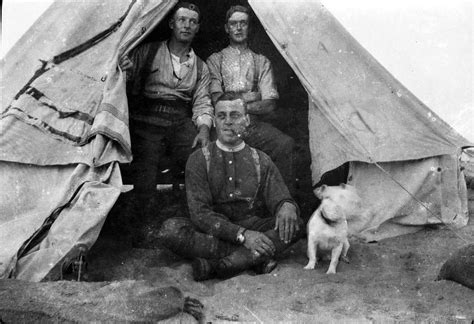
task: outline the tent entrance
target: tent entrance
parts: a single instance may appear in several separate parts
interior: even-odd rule
[[[311,167],[311,156],[309,148],[308,113],[308,95],[297,76],[272,42],[258,19],[250,8],[251,13],[251,29],[249,37],[249,47],[257,53],[263,54],[271,61],[280,97],[277,103],[277,109],[273,115],[263,119],[294,139],[296,144],[296,148],[294,166],[297,183],[297,192],[296,197],[301,205],[304,217],[308,218],[318,203],[312,192]],[[194,1],[199,7],[202,13],[202,19],[200,29],[192,45],[198,56],[205,60],[213,53],[222,49],[228,45],[228,37],[224,29],[226,11],[230,6],[235,5],[236,1],[219,1]],[[147,42],[165,40],[171,35],[168,25],[169,13],[142,42]],[[335,172],[330,176],[323,179],[325,183],[334,184],[345,182],[346,172]],[[176,175],[172,176],[167,172],[163,173],[159,172],[158,184],[171,184],[176,181]],[[170,163],[169,157],[163,157],[163,164],[159,166],[159,171],[168,171]],[[157,193],[161,198],[156,199],[170,200],[165,196],[179,196],[183,193],[176,192],[172,193]],[[242,1],[238,3],[250,7],[249,3]],[[183,182],[183,178],[179,177],[178,181]]]

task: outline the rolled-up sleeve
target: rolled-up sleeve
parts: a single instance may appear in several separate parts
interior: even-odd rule
[[[134,49],[129,53],[127,55],[132,64],[130,68],[126,70],[127,92],[133,95],[138,95],[142,89],[143,76],[141,74],[144,72],[143,69],[148,52],[150,47],[150,43],[143,43]]]
[[[209,92],[210,78],[210,74],[207,65],[203,62],[201,78],[198,80],[193,96],[193,106],[192,110],[193,114],[192,119],[196,126],[198,127],[204,124],[211,128],[214,114],[214,109],[211,103],[211,100]]]
[[[210,93],[211,95],[215,93],[222,93],[224,92],[222,84],[223,84],[222,76],[220,72],[221,58],[222,53],[214,53],[208,58],[207,63],[209,69],[210,75]]]
[[[257,64],[260,64],[259,74],[259,81],[258,85],[259,91],[261,95],[262,100],[271,99],[278,99],[279,97],[272,68],[271,63],[265,56],[259,54],[259,59]]]
[[[224,215],[213,210],[213,201],[208,180],[206,162],[202,151],[198,150],[189,157],[186,167],[185,179],[187,199],[191,220],[197,228],[206,233],[226,241],[235,242],[240,226],[233,223]]]

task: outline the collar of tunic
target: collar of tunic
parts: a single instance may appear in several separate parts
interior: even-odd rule
[[[217,147],[223,151],[228,152],[238,152],[245,148],[246,143],[243,141],[238,145],[234,147],[230,147],[217,140],[216,143]]]

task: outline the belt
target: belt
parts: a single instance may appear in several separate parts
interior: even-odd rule
[[[141,113],[155,114],[159,113],[172,114],[178,114],[182,112],[182,109],[181,109],[174,107],[163,105],[153,105],[155,106],[151,106],[145,107],[144,111],[141,111]]]
[[[141,104],[137,106],[134,112],[140,115],[155,115],[159,114],[174,115],[184,117],[191,116],[192,112],[190,103],[180,100],[166,100],[158,99],[144,98]]]

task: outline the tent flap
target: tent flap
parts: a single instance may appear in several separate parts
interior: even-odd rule
[[[98,0],[73,2],[57,0],[48,9],[6,55],[1,73],[9,79],[3,85],[0,125],[0,183],[5,184],[0,190],[0,278],[14,277],[34,281],[57,277],[63,262],[75,256],[78,246],[90,248],[96,240],[106,216],[119,196],[122,183],[118,163],[130,162],[132,157],[128,121],[128,107],[125,86],[125,75],[118,67],[118,59],[149,34],[175,4],[177,0],[128,0],[106,1]]]
[[[131,161],[131,148],[128,124],[128,107],[125,86],[125,75],[118,67],[118,58],[149,33],[153,26],[157,25],[177,1],[171,0],[154,1],[142,0],[123,0],[111,2],[96,1],[75,2],[73,6],[67,1],[56,1],[52,5],[8,53],[5,58],[4,75],[12,75],[3,90],[2,107],[2,117],[13,116],[54,138],[69,145],[82,146],[86,144],[97,134],[102,134],[115,141],[126,155],[128,161]],[[0,152],[10,160],[15,160],[14,152]],[[87,161],[78,158],[76,162],[89,163],[92,158]]]

